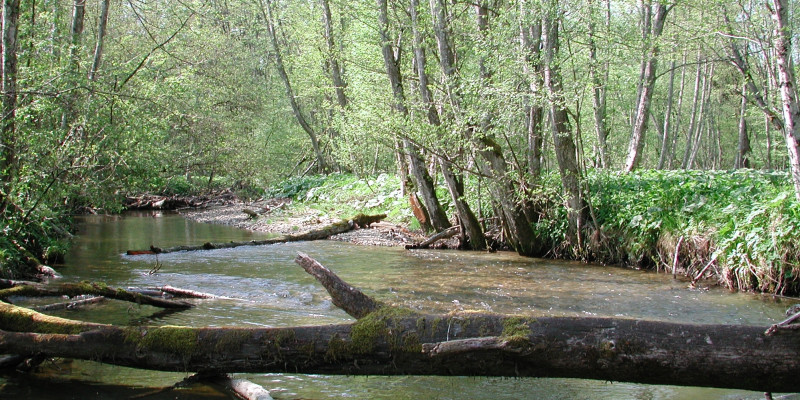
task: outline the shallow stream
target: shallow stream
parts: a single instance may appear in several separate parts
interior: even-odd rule
[[[351,318],[332,305],[325,290],[292,261],[299,251],[309,254],[353,285],[378,299],[430,312],[447,312],[458,308],[540,316],[612,316],[681,322],[767,325],[780,320],[790,303],[749,294],[735,294],[719,289],[693,290],[671,276],[618,268],[520,257],[512,253],[483,253],[356,246],[336,241],[319,241],[207,251],[135,256],[122,255],[129,249],[256,239],[266,236],[223,226],[194,223],[174,214],[146,213],[114,217],[85,217],[65,265],[58,268],[65,281],[102,281],[112,286],[139,287],[169,285],[232,297],[236,300],[202,300],[192,310],[166,314],[155,308],[110,301],[79,310],[64,310],[56,315],[104,323],[209,326],[287,326],[352,322]],[[763,399],[763,393],[730,390],[647,385],[568,379],[433,377],[409,376],[377,377],[265,374],[242,374],[271,391],[275,399],[355,398],[360,399],[658,399]],[[235,399],[219,387],[194,383],[178,389],[157,392],[184,379],[188,374],[144,371],[81,361],[46,362],[40,373],[0,375],[0,398],[67,399],[116,399],[137,396],[146,399]]]

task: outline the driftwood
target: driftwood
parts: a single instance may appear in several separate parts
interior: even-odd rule
[[[326,226],[322,228],[299,234],[293,235],[286,235],[275,238],[263,240],[255,240],[239,242],[217,243],[213,243],[207,242],[201,245],[192,245],[163,248],[153,246],[148,250],[128,250],[127,255],[156,254],[169,253],[183,251],[193,251],[208,250],[232,248],[246,246],[252,246],[267,245],[290,242],[303,241],[322,240],[334,235],[347,232],[351,230],[367,227],[371,224],[379,222],[386,218],[386,214],[372,215],[359,214],[348,220],[343,220]]]
[[[145,194],[137,196],[127,196],[123,202],[123,206],[129,210],[175,210],[185,208],[200,208],[215,205],[224,205],[233,203],[239,200],[235,193],[230,190],[225,190],[218,192],[203,196],[169,196]]]
[[[329,270],[301,254],[297,261],[320,281],[348,314],[362,316],[352,324],[279,328],[198,328],[165,326],[121,327],[58,319],[9,305],[11,310],[0,309],[0,352],[86,359],[132,367],[172,371],[202,371],[208,373],[248,372],[277,372],[360,375],[426,375],[563,377],[659,384],[720,387],[773,392],[800,392],[800,357],[800,332],[780,331],[770,336],[764,335],[765,326],[700,325],[614,318],[532,317],[470,312],[430,315],[380,304],[339,279]]]
[[[407,249],[425,249],[429,248],[432,244],[440,240],[447,239],[458,234],[460,230],[460,226],[454,226],[437,233],[433,235],[421,242],[417,244],[407,245],[404,247]]]
[[[97,304],[105,301],[107,299],[102,296],[90,296],[86,297],[78,296],[71,301],[55,303],[42,306],[38,306],[33,308],[34,310],[39,311],[48,311],[68,309],[74,309],[83,307],[88,305]]]
[[[82,295],[89,295],[102,296],[107,298],[155,306],[163,308],[184,309],[194,307],[191,303],[171,300],[117,288],[109,287],[104,284],[88,282],[72,283],[62,283],[55,285],[47,285],[34,282],[6,280],[0,280],[0,299],[5,300],[12,296],[36,297],[53,296],[67,296],[72,297]]]

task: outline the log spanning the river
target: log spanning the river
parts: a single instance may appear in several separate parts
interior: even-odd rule
[[[188,245],[163,248],[152,246],[147,250],[128,250],[127,255],[160,254],[184,251],[193,251],[208,250],[232,248],[244,246],[254,246],[301,241],[309,241],[326,239],[334,235],[347,232],[356,229],[367,227],[373,223],[379,222],[386,218],[386,214],[370,215],[358,214],[352,218],[333,223],[324,227],[303,233],[294,235],[285,235],[269,239],[237,242],[217,243],[207,242],[201,245]]]
[[[346,299],[336,303],[350,315],[364,315],[352,324],[277,328],[120,327],[66,321],[62,331],[37,332],[22,318],[6,318],[0,313],[0,353],[76,358],[132,367],[170,371],[227,372],[277,372],[362,375],[423,375],[563,377],[659,384],[733,388],[774,392],[800,392],[800,334],[796,331],[781,331],[766,336],[764,326],[700,325],[612,318],[532,317],[470,312],[430,315],[380,304],[339,279],[324,278],[319,280],[336,297]],[[305,267],[317,268],[302,255],[296,260]],[[323,267],[314,276],[330,277],[334,273]]]

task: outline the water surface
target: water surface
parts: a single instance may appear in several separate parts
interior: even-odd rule
[[[118,217],[93,216],[83,219],[78,237],[61,271],[65,281],[103,281],[113,286],[136,287],[168,285],[226,296],[234,300],[202,300],[192,310],[166,314],[155,308],[111,301],[82,310],[60,311],[57,316],[116,324],[159,324],[205,326],[260,326],[269,327],[350,322],[351,318],[331,304],[326,291],[292,261],[298,252],[307,253],[368,294],[382,300],[429,312],[447,312],[458,308],[540,316],[611,316],[680,322],[769,325],[780,319],[789,304],[746,294],[733,294],[720,289],[692,290],[670,276],[618,268],[520,257],[511,253],[487,253],[368,247],[333,241],[307,242],[195,252],[132,256],[123,255],[126,250],[200,243],[262,239],[264,235],[222,226],[194,223],[176,215],[144,213]],[[432,377],[409,376],[387,377],[359,377],[276,374],[241,375],[268,388],[276,399],[367,398],[404,399],[678,399],[706,398],[711,399],[764,398],[762,393],[729,390],[616,383],[571,379]],[[32,375],[0,376],[0,398],[117,398],[144,395],[149,398],[233,398],[221,388],[193,383],[186,387],[153,394],[154,388],[169,386],[185,378],[187,374],[163,373],[108,366],[86,361],[47,363],[42,372]]]

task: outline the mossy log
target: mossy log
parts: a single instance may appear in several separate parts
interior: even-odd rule
[[[171,309],[184,309],[193,307],[193,304],[187,302],[171,300],[159,297],[150,296],[140,293],[123,289],[110,287],[102,283],[85,282],[75,283],[61,283],[53,285],[48,285],[34,282],[24,281],[0,280],[0,299],[5,300],[12,296],[31,297],[58,296],[67,296],[72,297],[82,295],[93,295],[113,299]]]
[[[151,246],[149,250],[128,250],[127,255],[160,254],[184,251],[195,251],[221,249],[249,246],[271,245],[272,244],[301,241],[309,241],[326,239],[334,235],[347,232],[356,229],[367,227],[373,223],[379,222],[386,218],[386,214],[370,215],[358,214],[352,218],[333,223],[322,228],[294,235],[285,235],[271,239],[221,243],[215,243],[207,242],[201,245],[189,245],[177,246],[166,248]]]
[[[544,317],[540,318],[473,312],[428,315],[397,307],[380,305],[351,324],[278,328],[121,327],[83,323],[65,323],[65,328],[58,332],[56,320],[41,331],[39,324],[26,324],[24,318],[0,318],[0,353],[76,358],[132,367],[171,371],[195,371],[211,373],[242,372],[276,372],[361,375],[437,375],[535,377],[565,377],[658,384],[719,387],[775,392],[800,392],[800,357],[800,334],[795,331],[781,331],[766,336],[764,326],[701,325],[613,318]],[[352,315],[377,301],[351,293],[343,296],[353,299],[339,305]],[[359,291],[340,280],[326,280],[319,280],[329,290]],[[26,316],[41,318],[38,313],[28,310]],[[333,274],[326,267],[321,276]]]

